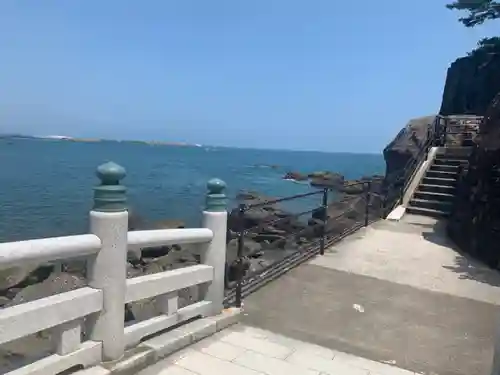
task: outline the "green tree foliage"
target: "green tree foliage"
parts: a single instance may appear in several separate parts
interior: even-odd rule
[[[473,27],[481,24],[488,20],[500,18],[500,2],[491,0],[458,0],[446,6],[448,9],[466,11],[468,15],[459,19],[466,27]]]
[[[486,37],[488,38],[484,38],[477,42],[477,46],[474,50],[469,53],[469,57],[470,55],[489,54],[499,54],[500,52],[500,37]]]

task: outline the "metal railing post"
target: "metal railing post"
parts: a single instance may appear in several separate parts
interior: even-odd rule
[[[441,135],[441,147],[445,147],[446,145],[447,138],[448,126],[448,120],[446,117],[444,120],[443,131]]]
[[[372,182],[368,180],[365,200],[365,218],[364,225],[365,227],[368,226],[369,222],[369,207],[371,195],[371,186]]]
[[[328,188],[323,189],[322,202],[322,221],[323,223],[321,228],[320,249],[320,255],[324,255],[325,247],[325,242],[326,228],[328,217],[328,211],[327,213],[328,205]]]
[[[245,232],[244,221],[244,215],[246,206],[244,204],[240,204],[238,214],[238,223],[239,229],[238,236],[237,259],[237,275],[235,297],[235,304],[237,308],[241,308],[242,304],[242,286],[244,270],[243,269],[243,262],[244,236]]]

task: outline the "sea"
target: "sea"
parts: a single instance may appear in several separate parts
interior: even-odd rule
[[[88,213],[92,206],[93,188],[99,182],[95,174],[96,168],[104,162],[112,161],[124,167],[128,173],[123,182],[127,189],[129,208],[146,222],[165,220],[183,220],[189,228],[199,226],[208,180],[215,177],[226,181],[230,206],[234,205],[236,195],[243,191],[255,191],[270,197],[283,197],[308,192],[314,189],[308,183],[284,180],[283,176],[290,171],[305,173],[326,170],[341,173],[348,179],[354,179],[369,175],[385,173],[385,164],[382,154],[362,154],[246,149],[203,146],[198,147],[153,145],[143,143],[106,141],[98,142],[76,142],[64,140],[32,139],[1,139],[0,144],[0,242],[86,233],[88,229]],[[285,209],[300,211],[320,204],[320,196],[314,196],[286,203]]]

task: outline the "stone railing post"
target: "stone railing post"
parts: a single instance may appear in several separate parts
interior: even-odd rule
[[[213,306],[212,315],[220,314],[223,308],[225,277],[226,249],[227,227],[227,199],[225,193],[226,184],[222,180],[216,179],[212,179],[207,184],[206,208],[203,212],[202,227],[212,230],[213,234],[213,238],[204,252],[202,250],[202,263],[214,267],[214,277],[212,282],[206,289],[204,299],[212,302]]]
[[[101,185],[94,187],[94,205],[90,215],[90,231],[101,239],[102,245],[101,249],[96,256],[91,258],[88,263],[87,274],[89,286],[103,291],[103,310],[89,320],[89,339],[97,341],[101,341],[103,346],[103,361],[117,360],[123,356],[125,347],[124,334],[124,328],[126,276],[126,266],[128,223],[128,214],[126,202],[126,188],[119,183],[126,175],[125,169],[111,161],[98,167],[96,173],[101,181]]]

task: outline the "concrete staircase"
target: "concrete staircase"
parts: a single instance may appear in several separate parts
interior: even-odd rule
[[[457,151],[449,150],[442,154],[438,154],[422,179],[414,193],[406,209],[407,213],[427,216],[440,217],[447,217],[450,213],[455,195],[458,171],[461,164],[466,164],[469,154],[465,148],[461,148]]]

